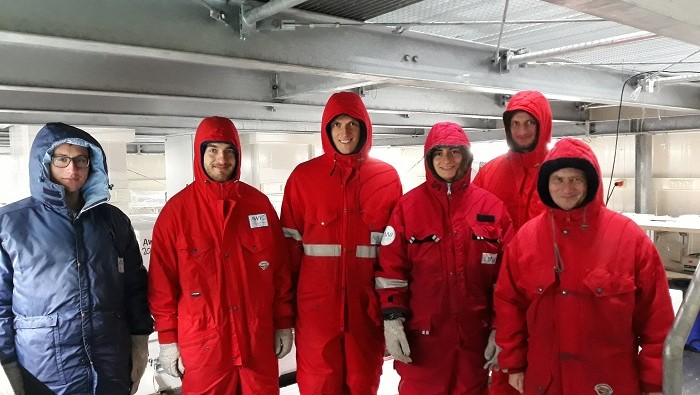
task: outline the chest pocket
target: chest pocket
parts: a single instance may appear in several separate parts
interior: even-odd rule
[[[469,254],[470,258],[470,262],[477,262],[484,265],[495,265],[502,251],[502,246],[501,233],[500,229],[496,228],[494,224],[477,222],[471,226],[472,233],[471,240],[469,244],[470,248]]]
[[[586,317],[595,317],[596,326],[606,329],[606,336],[611,339],[625,339],[633,326],[633,322],[636,294],[636,287],[633,276],[623,273],[614,273],[600,267],[591,271],[583,280],[584,290],[588,292],[590,303],[586,304],[581,314]]]
[[[413,266],[411,276],[415,279],[440,279],[442,271],[441,266],[441,235],[437,230],[431,229],[414,232],[407,232],[405,235],[406,239],[408,256]]]
[[[520,283],[524,292],[528,297],[531,300],[540,298],[555,282],[555,273],[553,268],[533,267],[527,274],[523,275]]]
[[[272,254],[274,250],[272,246],[273,241],[269,226],[265,228],[249,229],[242,233],[240,237],[240,240],[246,259],[252,259],[257,265],[258,261],[265,260],[268,264],[273,258]]]
[[[200,292],[210,288],[212,284],[216,284],[217,272],[217,265],[214,244],[212,239],[201,235],[188,235],[178,239],[176,245],[178,252],[178,256],[181,280],[181,284],[189,286],[191,292]]]
[[[339,212],[330,207],[322,206],[315,210],[308,210],[304,218],[304,228],[303,232],[304,238],[304,243],[318,244],[319,243],[328,243],[330,232],[338,227],[337,223],[340,221],[340,216]]]

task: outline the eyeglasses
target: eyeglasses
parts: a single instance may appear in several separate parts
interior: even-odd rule
[[[574,176],[576,177],[564,177],[552,176],[549,181],[550,185],[557,186],[561,186],[565,184],[570,184],[574,186],[580,186],[586,184],[586,179],[583,177]]]
[[[66,168],[72,161],[77,168],[86,168],[90,165],[90,160],[88,157],[81,155],[75,157],[61,156],[52,156],[51,161],[52,165],[59,168]]]

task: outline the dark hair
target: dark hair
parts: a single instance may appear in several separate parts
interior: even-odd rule
[[[462,179],[466,174],[473,161],[473,157],[468,147],[464,145],[436,145],[431,148],[426,155],[427,166],[435,178],[440,180],[447,181],[439,177],[433,166],[433,160],[439,150],[445,148],[457,148],[460,150],[463,159],[459,169],[456,173],[453,182]]]
[[[506,111],[503,114],[503,119],[506,136],[507,143],[510,149],[515,152],[524,153],[530,152],[534,150],[537,146],[538,140],[539,142],[540,125],[539,119],[534,115],[527,111],[523,109],[514,109],[516,110]],[[510,128],[510,125],[512,118],[517,112],[522,112],[526,113],[532,117],[535,121],[536,125],[536,131],[535,138],[531,144],[527,147],[522,147],[518,145],[513,141]]]
[[[578,204],[575,208],[583,207],[594,199],[599,187],[600,181],[595,167],[586,159],[575,157],[563,157],[546,161],[542,165],[538,174],[537,188],[541,201],[546,205],[553,208],[560,208],[553,200],[549,191],[549,179],[552,173],[564,168],[575,168],[583,171],[587,182],[587,188],[586,195],[580,204]]]

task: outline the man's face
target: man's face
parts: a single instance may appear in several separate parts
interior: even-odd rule
[[[439,177],[448,182],[454,181],[457,174],[461,167],[463,160],[464,160],[462,152],[458,147],[445,147],[437,150],[434,155],[432,161],[433,168]]]
[[[587,192],[587,180],[583,171],[575,168],[564,168],[552,173],[549,178],[549,192],[555,204],[565,211],[571,210],[580,204],[586,196]]]
[[[537,134],[537,120],[531,115],[524,111],[516,111],[513,115],[510,121],[510,132],[513,142],[519,147],[524,149],[532,146],[535,141]]]
[[[235,150],[231,144],[225,143],[208,143],[204,153],[203,163],[205,171],[211,180],[219,182],[223,182],[231,179],[235,170],[237,162],[236,159]]]
[[[331,121],[331,135],[332,141],[337,151],[342,154],[345,155],[353,153],[357,147],[360,139],[361,132],[360,125],[360,121],[354,118],[344,114],[341,114]]]
[[[89,152],[87,148],[70,144],[61,144],[54,149],[50,167],[50,178],[52,182],[63,186],[68,194],[78,193],[87,180],[90,168],[89,163]],[[66,164],[66,167],[58,167]]]

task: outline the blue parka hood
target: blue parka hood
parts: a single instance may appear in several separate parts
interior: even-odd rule
[[[98,141],[86,132],[78,128],[62,123],[47,123],[39,132],[35,138],[31,148],[29,164],[30,188],[32,197],[44,203],[57,208],[65,208],[65,191],[63,186],[51,181],[50,172],[51,157],[56,147],[62,144],[70,144],[88,148],[90,155],[90,169],[88,178],[85,184],[81,189],[81,194],[85,202],[83,211],[102,203],[106,202],[110,199],[108,173],[105,153]]]

